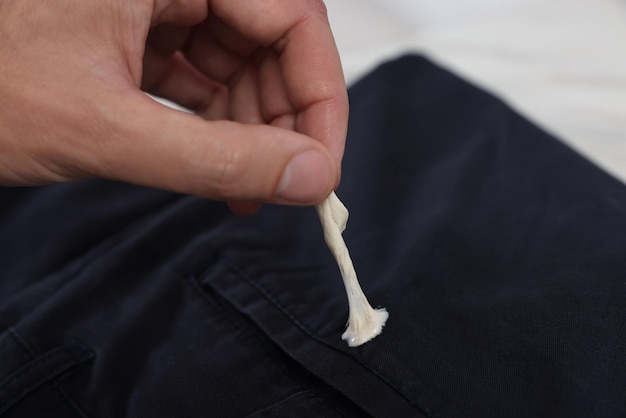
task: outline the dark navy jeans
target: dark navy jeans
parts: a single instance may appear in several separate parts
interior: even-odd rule
[[[108,181],[85,181],[46,187],[0,189],[0,417],[62,417],[357,417],[626,417],[626,187],[488,94],[420,57],[409,56],[381,66],[350,89],[351,121],[339,195],[352,213],[345,236],[363,287],[373,305],[386,307],[391,315],[382,335],[361,347],[349,348],[341,339],[349,310],[338,269],[323,241],[321,228],[313,208],[267,206],[252,218],[237,218],[221,203]]]

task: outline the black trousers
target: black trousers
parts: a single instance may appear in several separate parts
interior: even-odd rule
[[[32,189],[0,188],[0,417],[336,417],[626,417],[626,187],[488,94],[420,57],[409,56],[381,66],[350,89],[351,121],[339,195],[352,213],[345,236],[363,287],[373,305],[386,307],[391,315],[382,335],[361,347],[350,348],[340,339],[348,315],[347,302],[338,269],[323,241],[321,228],[313,208],[265,207],[257,216],[242,219],[231,214],[224,204],[114,182],[86,181]]]

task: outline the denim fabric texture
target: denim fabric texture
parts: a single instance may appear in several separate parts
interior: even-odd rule
[[[349,309],[338,269],[323,241],[322,230],[313,208],[265,206],[256,217],[238,218],[222,203],[98,179],[40,188],[0,188],[0,416],[9,418],[232,417],[626,417],[626,187],[497,99],[420,56],[405,56],[381,66],[350,88],[351,115],[342,181],[337,193],[352,213],[344,236],[366,295],[374,306],[385,306],[391,315],[381,336],[362,346],[350,349],[341,338]]]

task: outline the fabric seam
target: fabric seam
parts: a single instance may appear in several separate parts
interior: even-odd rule
[[[90,416],[80,407],[76,401],[71,398],[61,386],[57,378],[52,378],[50,381],[57,391],[60,398],[68,404],[68,406],[82,418],[89,418]],[[10,334],[22,349],[22,350],[30,356],[32,361],[37,358],[36,353],[21,334],[15,327],[10,327],[8,330]]]
[[[217,311],[220,317],[236,330],[240,337],[247,343],[253,344],[257,348],[267,354],[267,352],[259,342],[257,337],[251,332],[240,324],[238,320],[233,318],[220,306],[205,293],[198,282],[196,274],[189,274],[186,281],[190,284],[194,291],[206,305],[210,306]],[[285,370],[271,358],[269,354],[264,357],[264,361],[273,368],[279,370],[280,374],[299,391],[306,389],[308,389],[302,385],[287,374]]]
[[[347,354],[328,344],[316,334],[309,329],[300,321],[275,297],[262,285],[257,281],[248,276],[232,259],[223,255],[216,261],[222,264],[255,289],[267,300],[286,316],[293,323],[305,333],[319,343],[330,349],[343,355]],[[441,415],[439,412],[432,413],[430,408],[425,409],[416,404],[403,393],[400,391],[376,370],[363,363],[361,360],[355,357],[350,358],[374,375],[392,389],[396,393],[404,399],[421,413],[430,418],[436,418]]]

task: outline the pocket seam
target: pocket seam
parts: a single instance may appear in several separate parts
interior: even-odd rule
[[[76,340],[72,340],[65,344],[56,347],[38,356],[15,327],[10,327],[7,332],[17,343],[18,347],[28,354],[31,360],[0,382],[3,387],[13,385],[18,379],[22,379],[29,374],[46,364],[55,361],[60,363],[53,371],[46,373],[49,377],[44,377],[42,382],[26,384],[20,393],[7,395],[5,400],[0,400],[0,415],[2,415],[14,405],[26,397],[35,390],[49,383],[53,385],[61,399],[81,418],[90,418],[62,388],[57,379],[62,374],[94,358],[94,353],[88,347]],[[58,359],[65,354],[66,359]]]
[[[309,337],[332,351],[345,354],[342,350],[334,346],[320,336],[312,330],[292,313],[290,309],[283,304],[277,297],[258,280],[241,268],[237,261],[222,254],[217,261],[237,277],[253,289],[285,316],[296,327]],[[445,413],[438,411],[433,411],[433,408],[442,409],[443,404],[447,409],[448,406],[435,399],[437,403],[435,407],[431,405],[422,405],[423,399],[422,395],[418,399],[414,400],[401,389],[389,381],[387,376],[375,367],[365,362],[357,356],[351,356],[352,359],[370,374],[380,380],[394,392],[408,403],[415,409],[424,415],[432,418],[443,416]],[[340,392],[342,391],[323,378],[322,379],[328,384],[334,387]],[[273,339],[269,334],[268,338]],[[299,359],[297,363],[302,363]],[[351,400],[350,396],[346,395]]]
[[[226,312],[225,308],[216,301],[206,292],[204,287],[200,282],[201,275],[207,269],[204,269],[201,274],[193,273],[186,276],[187,281],[206,306],[207,305],[218,312],[223,321],[227,322],[238,334],[239,338],[250,343],[267,354],[264,359],[266,363],[277,369],[284,378],[298,389],[307,389],[291,377],[280,364],[276,362],[272,356],[267,352],[261,341],[259,341],[259,336],[253,331],[244,326],[238,318],[233,318]],[[270,342],[272,341],[269,337],[265,336]],[[259,329],[259,333],[264,334]]]

